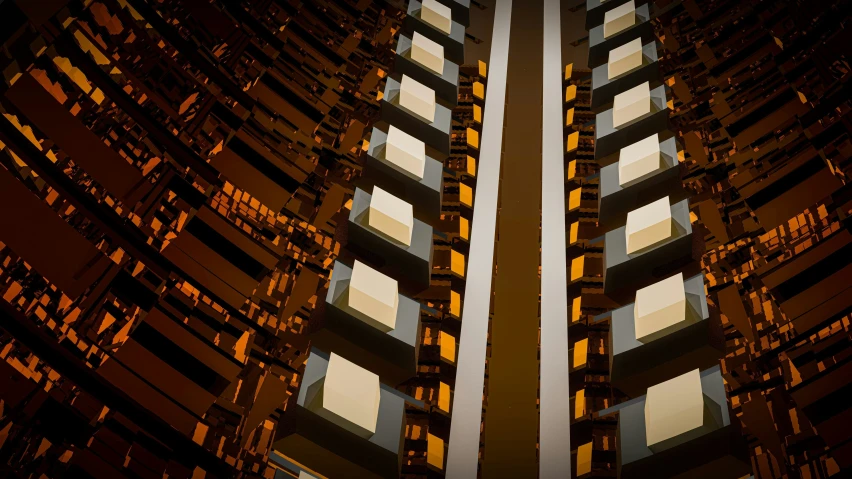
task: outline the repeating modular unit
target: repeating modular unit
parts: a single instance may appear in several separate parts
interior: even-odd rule
[[[656,41],[652,32],[650,3],[638,5],[632,0],[587,0],[591,77],[591,110],[595,115],[594,158],[599,166],[598,224],[604,230],[602,271],[604,295],[622,306],[596,319],[596,324],[609,323],[607,339],[609,383],[615,395],[629,400],[599,412],[596,417],[617,416],[617,457],[619,478],[678,477],[737,479],[750,471],[745,445],[727,400],[718,362],[724,355],[725,338],[717,318],[710,318],[703,274],[694,275],[703,244],[693,231],[689,197],[682,184],[681,151],[678,137],[670,126],[671,93],[662,80]],[[578,448],[577,476],[591,471],[591,444]],[[596,368],[587,360],[588,339],[575,344],[574,367]],[[582,412],[581,391],[574,397],[578,418]],[[573,436],[588,437],[592,431],[576,428]]]
[[[433,243],[437,227],[441,225],[445,174],[443,162],[451,153],[451,112],[460,102],[460,65],[463,60],[464,26],[469,24],[469,0],[410,0],[403,31],[397,36],[395,64],[380,95],[381,123],[371,129],[369,146],[365,146],[364,167],[348,209],[349,214],[337,230],[346,248],[335,263],[329,285],[321,296],[307,329],[313,345],[299,394],[293,397],[286,417],[286,429],[275,445],[290,460],[323,477],[400,477],[406,436],[406,406],[423,404],[395,389],[418,374],[423,339],[421,317],[428,314],[414,296],[429,288],[437,253]],[[427,463],[430,468],[443,469],[445,432],[427,435]],[[442,332],[440,356],[454,363],[455,339]],[[450,386],[441,381],[438,391],[438,408],[449,414]],[[464,278],[464,256],[452,250],[451,269],[455,275]]]

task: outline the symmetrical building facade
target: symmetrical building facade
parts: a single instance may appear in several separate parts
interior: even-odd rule
[[[613,478],[841,478],[852,472],[850,385],[850,247],[849,25],[852,3],[740,0],[0,0],[0,463],[2,478]]]

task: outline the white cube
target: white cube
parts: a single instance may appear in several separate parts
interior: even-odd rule
[[[629,212],[626,221],[626,254],[631,254],[670,238],[672,233],[672,221],[671,210],[668,195],[650,204]]]
[[[603,29],[604,38],[608,38],[634,25],[636,20],[636,12],[634,0],[631,0],[605,13]]]
[[[617,128],[652,112],[652,108],[650,91],[650,82],[645,82],[619,94],[614,97],[613,116],[613,127]]]
[[[331,352],[325,376],[322,380],[321,392],[309,406],[312,411],[334,423],[362,437],[368,438],[374,434],[376,430],[380,400],[380,389],[379,376],[353,363],[334,353]]]
[[[431,123],[434,119],[436,106],[434,90],[411,78],[406,75],[403,75],[400,88],[399,104],[403,107],[407,109]]]
[[[398,285],[397,281],[364,264],[359,261],[355,260],[351,275],[348,293],[348,306],[356,312],[359,319],[384,332],[389,332],[394,329],[398,310]]]
[[[608,79],[610,80],[628,72],[641,66],[643,61],[642,44],[641,38],[637,38],[627,43],[614,49],[609,52],[607,68],[608,68]]]
[[[655,171],[661,168],[662,163],[660,145],[658,135],[653,135],[621,149],[618,162],[619,184],[623,186]]]
[[[368,223],[369,227],[394,241],[401,243],[406,246],[410,246],[413,229],[413,208],[411,204],[375,186],[373,190],[368,213]]]
[[[397,128],[391,124],[388,131],[385,150],[385,159],[389,162],[395,165],[414,176],[419,180],[423,178],[426,158],[425,153],[425,144],[421,141]]]
[[[444,47],[419,33],[415,31],[412,38],[411,51],[411,58],[418,63],[440,75],[443,74],[444,62]]]
[[[298,479],[317,479],[316,477],[308,473],[303,470],[301,470],[299,474]]]
[[[644,407],[646,432],[646,444],[653,450],[654,446],[688,433],[703,429],[705,425],[705,400],[702,390],[699,369],[695,370],[648,388]]]
[[[450,8],[440,3],[436,0],[423,0],[421,7],[421,20],[431,25],[447,34],[451,33],[452,16]]]
[[[686,302],[685,291],[682,272],[641,289],[637,291],[634,306],[634,321],[636,340],[646,343],[655,340],[681,328],[686,321]]]

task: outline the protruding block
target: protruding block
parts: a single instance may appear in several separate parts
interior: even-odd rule
[[[421,19],[426,22],[444,32],[450,35],[452,22],[451,8],[441,4],[436,0],[423,0],[421,10]]]
[[[621,149],[618,162],[619,184],[622,187],[663,167],[660,145],[658,136],[655,132],[655,134]]]
[[[686,297],[682,272],[675,275],[637,291],[634,306],[634,315],[636,339],[645,343],[652,341],[680,328],[687,319],[686,314]]]
[[[696,369],[687,373],[651,387],[648,390],[645,402],[646,445],[653,451],[657,452],[687,441],[718,428],[721,424],[721,412],[719,406],[703,394],[700,371]]]
[[[435,91],[406,75],[403,75],[401,82],[400,91],[399,104],[429,122],[433,122],[435,118]]]
[[[359,319],[384,332],[389,332],[395,328],[398,308],[398,286],[397,281],[356,260],[355,259],[350,284],[348,302],[348,306],[357,312]]]
[[[380,393],[379,376],[331,352],[328,364],[328,368],[319,390],[307,408],[320,416],[356,434],[361,437],[368,438],[375,433],[379,413]]]
[[[636,10],[634,0],[631,0],[605,13],[603,29],[604,29],[604,37],[608,38],[634,25],[636,20]]]
[[[643,61],[642,44],[641,38],[637,38],[625,44],[610,51],[608,59],[608,79],[611,80],[641,66]]]
[[[671,237],[672,233],[672,215],[668,195],[652,203],[628,213],[625,230],[626,238],[626,253],[631,254]]]
[[[385,157],[388,161],[401,168],[415,177],[419,180],[423,178],[426,161],[425,147],[425,143],[395,127],[396,126],[390,125],[387,136]]]
[[[417,62],[440,75],[443,74],[444,66],[444,47],[421,34],[415,31],[412,39],[411,58]]]
[[[637,86],[621,93],[615,96],[613,110],[613,127],[617,128],[652,112],[651,91],[649,82],[645,82]]]
[[[317,479],[316,477],[302,470],[303,471],[300,471],[298,479]]]
[[[390,194],[378,187],[374,187],[370,203],[368,215],[368,225],[376,231],[394,240],[407,246],[411,245],[414,218],[412,205]]]

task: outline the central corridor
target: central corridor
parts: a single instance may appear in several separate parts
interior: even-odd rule
[[[543,0],[515,1],[513,5],[509,47],[503,157],[497,226],[498,244],[495,255],[494,301],[491,323],[491,345],[488,366],[488,400],[485,410],[483,477],[492,478],[535,477],[537,469],[536,446],[538,430],[537,392],[538,384],[538,330],[540,242],[542,89]]]

